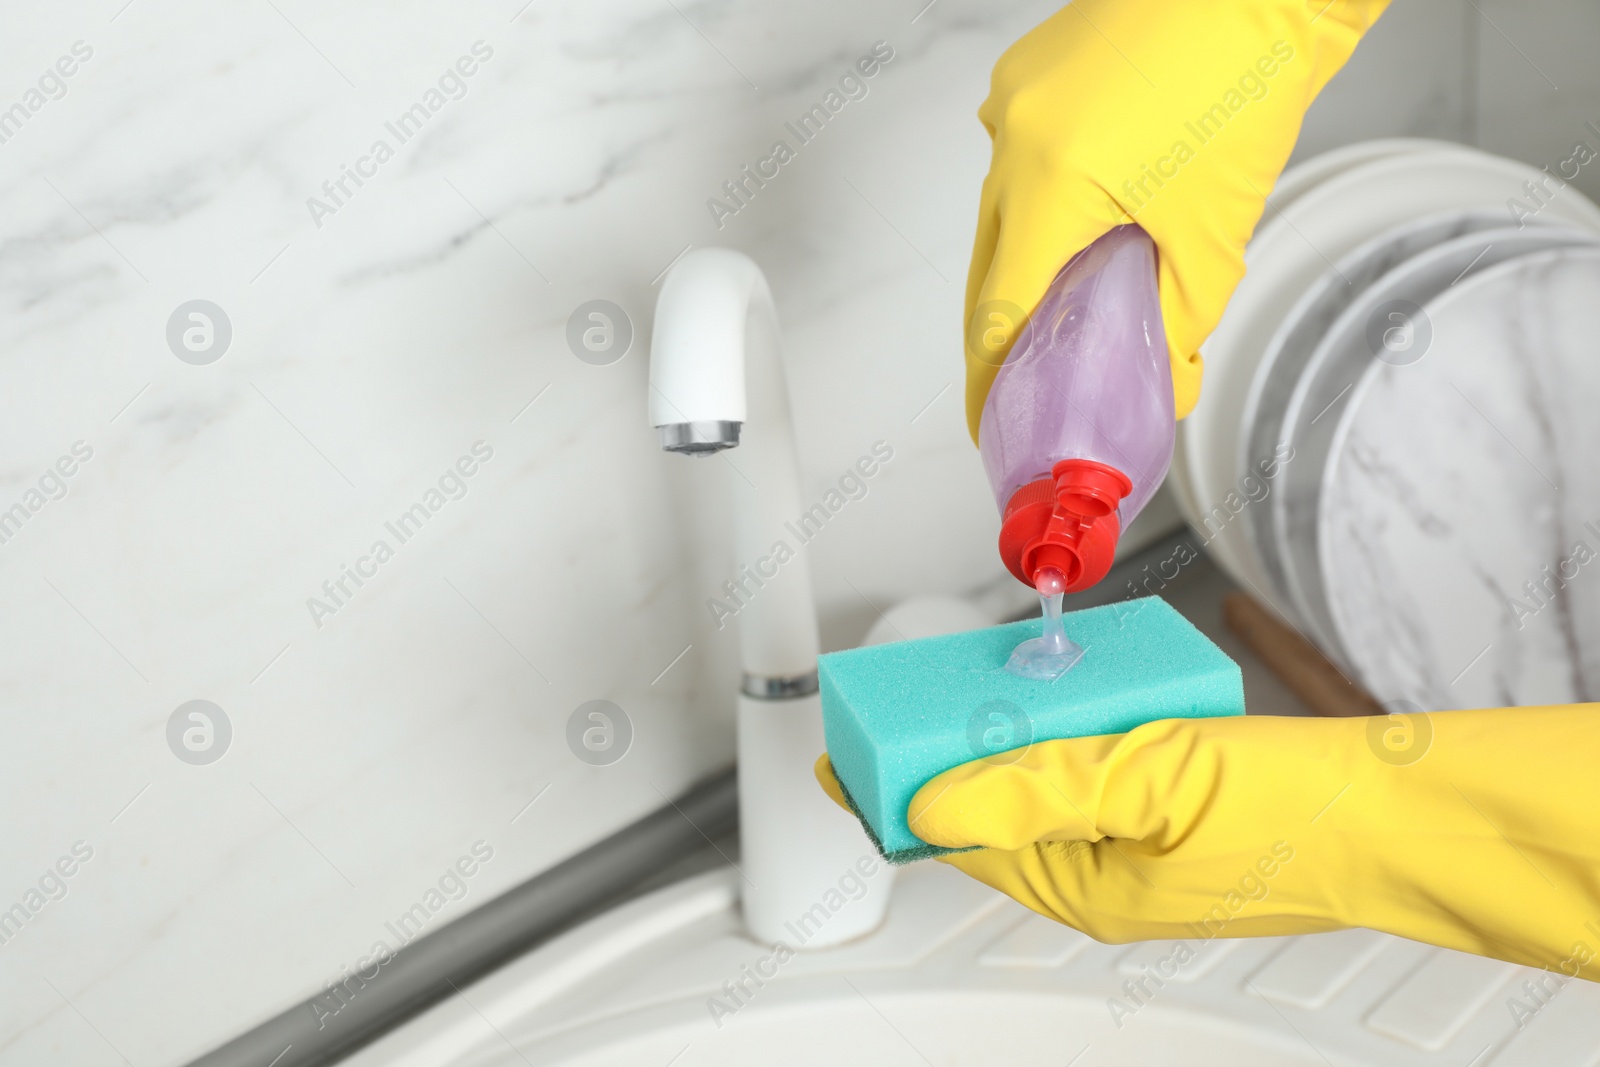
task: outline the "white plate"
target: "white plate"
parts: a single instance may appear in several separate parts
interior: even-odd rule
[[[1600,333],[1600,249],[1572,248],[1517,258],[1477,274],[1423,306],[1432,328],[1431,348],[1415,365],[1369,367],[1342,415],[1323,482],[1319,541],[1322,572],[1328,577],[1331,618],[1365,685],[1381,699],[1405,699],[1427,710],[1590,701],[1600,698],[1600,484],[1593,467],[1600,450],[1600,422],[1593,416],[1600,375],[1595,349]]]
[[[1442,146],[1444,142],[1413,138],[1393,138],[1359,142],[1328,151],[1286,168],[1270,195],[1271,202],[1280,210],[1320,183],[1336,174],[1368,161]],[[1187,476],[1187,461],[1184,437],[1180,432],[1176,441],[1174,457],[1167,480],[1181,513],[1192,523],[1190,516],[1197,514]]]
[[[1382,231],[1430,212],[1502,205],[1528,181],[1542,177],[1538,169],[1464,147],[1448,147],[1410,153],[1357,165],[1299,196],[1259,230],[1247,256],[1247,274],[1235,292],[1219,326],[1202,348],[1207,363],[1201,402],[1177,430],[1185,439],[1188,517],[1200,532],[1206,532],[1204,514],[1240,494],[1237,462],[1241,412],[1256,365],[1285,310],[1334,262]],[[1210,539],[1209,548],[1234,581],[1260,591],[1266,576],[1259,566],[1252,567],[1243,523],[1236,520],[1223,524]],[[1546,209],[1549,216],[1575,221],[1600,232],[1600,210],[1569,188]]]
[[[1403,300],[1421,308],[1471,272],[1485,270],[1514,258],[1559,247],[1596,243],[1595,234],[1565,226],[1540,226],[1520,230],[1509,227],[1479,232],[1447,241],[1403,263],[1370,286],[1339,315],[1313,353],[1283,412],[1282,431],[1294,449],[1294,459],[1285,465],[1270,500],[1277,548],[1282,560],[1289,597],[1298,619],[1325,653],[1347,666],[1355,661],[1338,637],[1329,609],[1328,584],[1319,553],[1319,513],[1323,480],[1334,455],[1335,434],[1360,382],[1373,366],[1388,366],[1375,352],[1368,335],[1392,301]],[[1449,428],[1434,426],[1427,433],[1448,435]]]
[[[1389,138],[1357,142],[1329,150],[1286,168],[1270,195],[1273,204],[1281,211],[1296,199],[1317,185],[1341,172],[1377,159],[1393,157],[1408,153],[1453,146],[1450,142],[1419,138]]]
[[[1288,440],[1282,433],[1284,410],[1315,348],[1341,313],[1378,279],[1408,259],[1456,236],[1504,226],[1504,213],[1451,212],[1430,216],[1382,233],[1338,261],[1336,270],[1325,271],[1301,296],[1279,324],[1257,366],[1242,410],[1237,470],[1257,473],[1268,495],[1277,490],[1276,478],[1266,479],[1265,473],[1282,467],[1278,452]],[[1242,520],[1249,541],[1247,567],[1261,568],[1263,591],[1281,614],[1298,623],[1287,593],[1284,566],[1273,534],[1272,507],[1264,502],[1245,509]]]

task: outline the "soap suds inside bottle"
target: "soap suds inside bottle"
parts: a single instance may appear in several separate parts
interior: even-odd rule
[[[1072,668],[1083,656],[1084,650],[1067,637],[1062,622],[1062,607],[1066,578],[1055,568],[1043,568],[1036,574],[1035,581],[1041,602],[1043,627],[1041,637],[1025,640],[1015,648],[1005,668],[1009,672],[1029,679],[1053,681]]]

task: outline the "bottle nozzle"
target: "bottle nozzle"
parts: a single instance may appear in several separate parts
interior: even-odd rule
[[[1065,576],[1059,569],[1049,566],[1044,566],[1036,570],[1033,576],[1036,590],[1042,597],[1052,597],[1064,593],[1067,585]]]

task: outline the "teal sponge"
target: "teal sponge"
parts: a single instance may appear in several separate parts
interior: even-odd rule
[[[1003,668],[1016,644],[1041,632],[1038,619],[967,632],[823,654],[818,664],[827,751],[846,797],[880,851],[891,863],[903,863],[950,851],[921,841],[907,824],[906,809],[917,790],[936,775],[965,762],[1051,739],[1119,733],[1158,719],[1238,715],[1244,712],[1242,676],[1236,664],[1164,601],[1153,597],[1069,613],[1062,618],[1067,635],[1086,651],[1076,666],[1053,682],[1025,679]]]

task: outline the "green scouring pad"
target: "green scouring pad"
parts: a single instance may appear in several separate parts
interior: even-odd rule
[[[916,790],[943,771],[976,759],[1005,760],[999,755],[1044,740],[1125,732],[1145,723],[1166,718],[1226,716],[1244,714],[1242,675],[1232,660],[1160,598],[1152,597],[1064,614],[1066,635],[1086,651],[1081,661],[1055,681],[1030,680],[1003,670],[1016,644],[1040,633],[1040,621],[1030,620],[974,631],[841,651],[820,656],[819,674],[826,747],[847,801],[886,860],[898,865],[954,851],[929,844],[913,834],[905,815]]]

